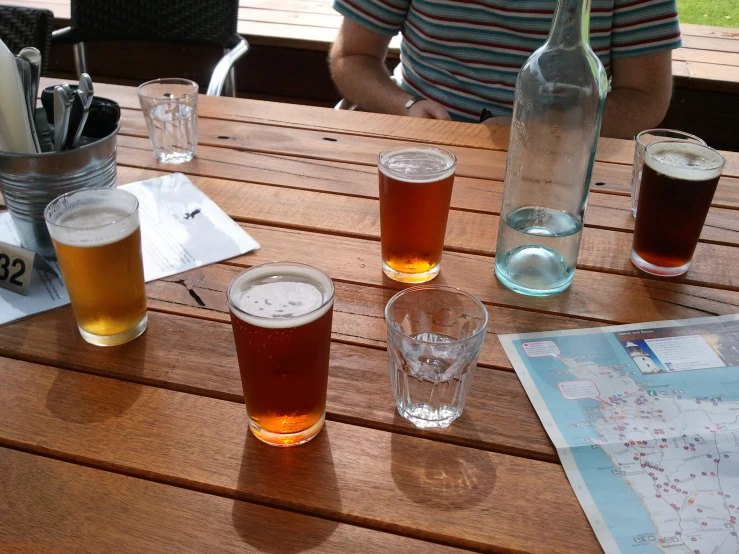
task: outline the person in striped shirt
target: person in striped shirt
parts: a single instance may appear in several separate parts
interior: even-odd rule
[[[333,78],[342,95],[369,111],[436,119],[478,122],[484,108],[494,116],[489,122],[498,123],[511,116],[516,78],[521,67],[533,51],[543,44],[551,26],[556,0],[334,0],[334,8],[345,17],[329,58]],[[675,0],[592,0],[590,27],[591,46],[602,62],[611,78],[611,89],[607,98],[602,128],[602,135],[631,139],[638,131],[658,125],[668,109],[672,90],[671,50],[680,46],[681,40]],[[398,32],[402,33],[401,60],[393,81],[384,64],[390,40]]]

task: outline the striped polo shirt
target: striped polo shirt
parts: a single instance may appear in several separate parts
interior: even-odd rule
[[[446,106],[453,119],[463,121],[478,121],[482,108],[488,108],[495,116],[511,116],[515,85],[519,70],[529,56],[544,43],[551,26],[556,0],[334,0],[334,8],[343,15],[375,32],[388,35],[402,34],[400,70],[394,73],[400,77],[403,88],[410,93],[434,100]],[[591,45],[610,75],[612,58],[652,53],[677,48],[681,43],[678,18],[675,0],[592,0],[590,34]]]

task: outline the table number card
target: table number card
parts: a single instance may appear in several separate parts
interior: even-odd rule
[[[27,295],[31,284],[32,274],[32,269],[34,268],[57,275],[50,265],[39,255],[32,251],[0,241],[0,287],[19,294]]]

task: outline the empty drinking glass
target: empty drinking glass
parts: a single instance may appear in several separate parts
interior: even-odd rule
[[[146,121],[155,156],[161,163],[180,163],[192,160],[196,153],[197,145],[197,114],[198,84],[187,79],[165,78],[147,82],[138,87],[138,96]]]
[[[423,285],[407,289],[395,295],[386,305],[385,312],[390,378],[399,414],[421,428],[446,428],[462,413],[480,350],[484,340],[488,317],[485,307],[472,295],[453,287]]]
[[[644,161],[644,152],[647,145],[653,142],[666,140],[677,141],[694,142],[704,146],[707,144],[703,140],[694,135],[680,131],[667,129],[658,128],[643,131],[636,135],[635,140],[635,151],[632,174],[632,213],[635,218],[636,216],[638,201]]]

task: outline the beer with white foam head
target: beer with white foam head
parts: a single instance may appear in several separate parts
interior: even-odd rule
[[[102,346],[112,346],[130,341],[142,334],[147,327],[147,310],[138,209],[138,201],[134,195],[118,189],[85,189],[60,196],[46,207],[45,216],[47,224],[81,335],[90,343]]]
[[[694,142],[661,141],[649,144],[645,150],[643,168],[631,257],[633,264],[647,273],[663,276],[675,276],[685,273],[688,269],[704,225],[725,161],[721,154],[706,146]]]
[[[438,147],[422,145],[411,145],[385,149],[378,158],[381,241],[383,272],[393,280],[410,283],[421,283],[431,280],[439,274],[457,159],[451,152]]]
[[[270,445],[291,446],[307,442],[324,427],[334,293],[333,283],[325,273],[306,265],[287,262],[277,262],[253,267],[236,276],[229,286],[228,297],[235,343],[250,428],[256,437]]]

